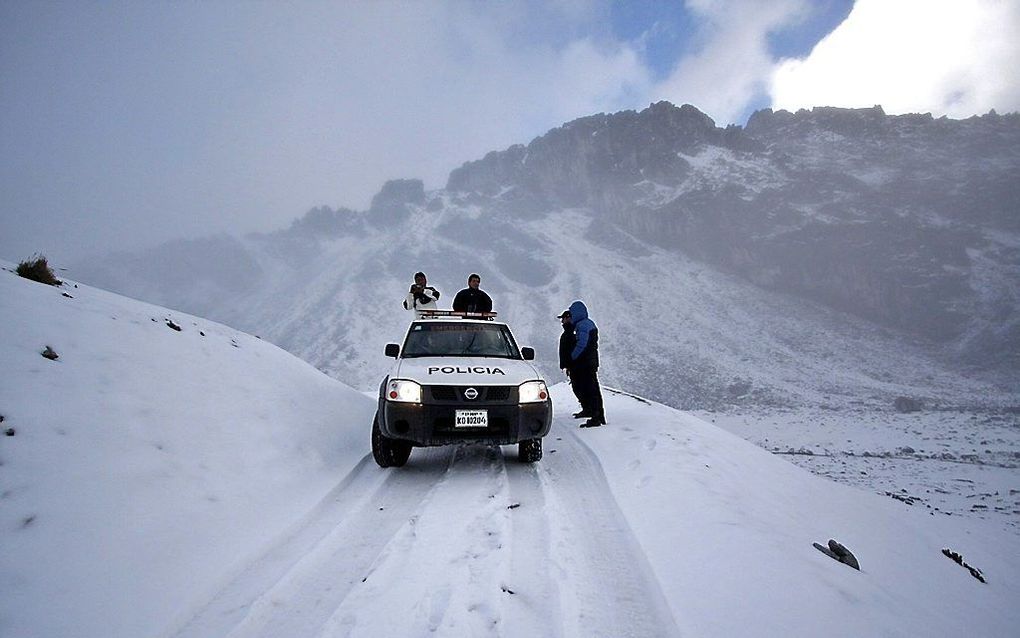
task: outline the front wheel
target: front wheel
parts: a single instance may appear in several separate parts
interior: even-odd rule
[[[533,463],[539,461],[542,457],[542,438],[533,439],[520,441],[518,445],[519,449],[518,458],[519,462],[524,463]]]
[[[412,447],[409,442],[384,436],[379,426],[377,414],[373,422],[372,435],[372,451],[374,459],[380,467],[401,467],[407,463]]]

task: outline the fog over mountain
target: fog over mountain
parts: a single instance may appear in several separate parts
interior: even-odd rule
[[[879,108],[757,112],[744,127],[721,128],[696,108],[660,102],[644,110],[595,115],[572,121],[530,142],[487,155],[452,172],[444,189],[426,192],[418,179],[386,183],[366,211],[319,207],[277,233],[168,243],[153,251],[115,255],[71,268],[78,280],[226,323],[271,340],[347,383],[367,389],[377,384],[385,368],[383,344],[397,339],[410,316],[399,307],[414,271],[423,270],[443,293],[439,306],[447,308],[469,272],[479,272],[501,318],[510,322],[521,341],[536,346],[548,373],[555,374],[556,314],[574,298],[584,298],[603,333],[603,381],[684,408],[715,408],[730,405],[885,405],[903,394],[944,406],[1016,404],[1020,366],[1020,114],[990,114],[959,121],[925,115],[888,116]]]

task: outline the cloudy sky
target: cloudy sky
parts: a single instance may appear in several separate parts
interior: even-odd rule
[[[75,0],[71,2],[2,2],[0,12],[0,258],[17,261],[40,251],[59,263],[114,249],[139,249],[170,238],[281,228],[315,205],[363,209],[387,178],[419,177],[429,189],[442,187],[450,170],[489,151],[528,141],[571,119],[599,112],[644,108],[657,100],[694,104],[720,124],[742,124],[758,107],[883,106],[888,113],[925,112],[952,117],[1020,110],[1020,2],[1013,0],[704,0],[637,2],[562,0],[391,2],[161,2]]]

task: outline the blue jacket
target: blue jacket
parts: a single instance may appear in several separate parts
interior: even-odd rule
[[[574,366],[588,366],[594,368],[598,368],[598,327],[588,316],[587,308],[582,301],[576,300],[570,306],[571,320],[575,328],[576,344],[570,355]]]

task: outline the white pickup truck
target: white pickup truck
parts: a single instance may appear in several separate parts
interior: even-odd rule
[[[519,348],[508,326],[492,320],[489,313],[477,319],[448,313],[438,313],[411,322],[402,344],[388,343],[385,353],[397,360],[381,384],[372,433],[373,457],[381,467],[404,466],[413,447],[471,443],[494,445],[518,444],[518,459],[529,464],[542,458],[542,438],[549,432],[552,416],[552,404],[546,384],[533,364],[534,350],[527,347]]]

